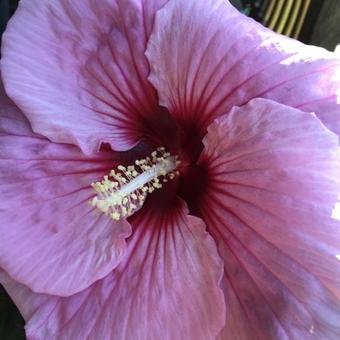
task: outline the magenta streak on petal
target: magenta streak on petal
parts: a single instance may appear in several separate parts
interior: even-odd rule
[[[143,107],[143,103],[146,101],[138,98],[138,94],[136,92],[132,83],[131,84],[131,79],[127,76],[123,70],[123,68],[121,67],[117,57],[115,55],[115,50],[110,39],[108,37],[107,39],[107,43],[110,49],[112,57],[114,61],[117,65],[118,69],[123,77],[128,87],[128,88],[134,95],[138,100],[139,104],[139,106]],[[110,77],[112,81],[113,83],[114,81],[114,75],[112,74],[110,69]],[[122,96],[122,92],[123,91],[119,90],[119,85],[116,85],[116,87],[119,91]],[[132,104],[131,102],[127,102],[127,103],[130,107]],[[152,104],[149,106],[152,107]],[[150,97],[153,98],[153,96]],[[136,110],[136,108],[133,109]]]
[[[150,86],[146,77],[145,78],[145,73],[141,74],[139,66],[141,62],[142,63],[147,64],[145,57],[141,58],[141,55],[138,55],[138,59],[136,62],[134,47],[131,42],[129,32],[127,28],[126,24],[124,21],[123,26],[132,58],[134,67],[136,71],[139,82],[141,83],[146,90],[145,97],[144,101],[149,99],[149,110],[151,110],[155,107],[155,103],[156,93],[153,87]],[[145,34],[145,22],[142,21],[142,25],[144,28],[144,42],[143,51],[144,53],[146,43],[148,38]],[[120,1],[118,2],[119,11],[123,17],[123,13],[121,8]],[[141,6],[142,16],[144,19],[145,17],[143,6]],[[147,71],[149,72],[148,66]]]
[[[339,222],[330,217],[340,190],[337,139],[314,116],[268,100],[256,100],[223,116],[232,106],[244,104],[256,96],[264,96],[293,106],[304,101],[306,110],[314,111],[330,129],[337,132],[338,122],[337,82],[333,77],[340,65],[332,55],[273,34],[238,13],[224,0],[172,0],[159,11],[154,26],[154,15],[167,1],[127,0],[103,1],[97,6],[95,1],[74,2],[63,0],[40,4],[38,0],[23,0],[5,35],[3,67],[7,91],[29,118],[34,129],[49,139],[33,134],[28,123],[12,104],[13,114],[20,116],[17,135],[15,124],[1,136],[0,165],[3,219],[6,225],[0,231],[0,263],[18,283],[4,279],[20,308],[25,309],[28,337],[34,339],[97,339],[98,335],[118,339],[176,339],[215,340],[218,335],[224,340],[273,339],[308,339],[312,333],[317,337],[337,340],[340,335],[340,311]],[[130,224],[123,220],[115,224],[86,204],[93,194],[89,185],[117,165],[117,154],[107,149],[127,151],[122,157],[130,158],[164,141],[177,151],[183,160],[180,179],[149,199],[143,208],[129,219],[135,231],[130,239]],[[37,309],[29,310],[17,295],[24,289]],[[174,198],[178,188],[181,195],[187,199],[190,212],[205,219],[190,216],[183,201]],[[195,164],[203,147],[201,140],[209,123],[220,116],[208,129],[201,160]],[[223,264],[219,256],[223,257],[225,274],[221,284]],[[271,73],[276,74],[278,85],[273,82]],[[229,311],[225,326],[225,306]],[[11,172],[14,163],[18,173]],[[205,232],[206,225],[213,238]]]
[[[207,80],[205,85],[202,91],[200,98],[197,103],[197,112],[203,113],[205,108],[208,103],[209,99],[213,93],[218,87],[218,83],[214,88],[214,90],[208,95],[205,94],[212,80],[216,75],[223,62],[228,56],[232,51],[232,50],[237,43],[240,43],[240,40],[244,38],[241,37],[234,41],[234,42],[227,51],[218,62],[212,71],[211,74]],[[247,55],[252,51],[254,47],[249,51],[246,54],[240,57],[240,59],[235,61],[234,64],[230,65],[228,70],[223,77],[220,82],[221,83],[228,75],[237,64]],[[195,84],[194,82],[192,92],[192,98],[194,93],[195,88]],[[209,45],[205,48],[205,56],[209,49]],[[191,108],[195,104],[191,101]],[[196,72],[196,78],[198,75],[198,69]],[[206,99],[203,104],[202,101],[205,97]],[[209,44],[210,44],[214,40],[210,40]],[[206,125],[203,121],[202,125]],[[247,34],[251,32],[246,32]],[[217,34],[218,32],[214,33]]]
[[[149,121],[159,114],[156,90],[148,83],[149,66],[144,54],[146,44],[152,28],[156,11],[165,4],[167,0],[142,1],[128,0],[111,2],[104,0],[98,5],[89,0],[79,3],[63,0],[41,4],[39,0],[23,0],[10,23],[3,38],[2,61],[3,79],[8,93],[18,106],[25,112],[35,131],[58,143],[63,142],[79,145],[86,155],[98,151],[103,142],[110,144],[113,149],[124,151],[133,148],[141,138],[149,133]],[[68,116],[64,117],[66,111]]]
[[[328,96],[321,98],[310,101],[305,102],[300,104],[296,106],[296,108],[300,108],[299,109],[304,106],[311,104],[318,103],[318,102],[327,101],[328,99],[332,99],[336,100],[337,98],[337,96],[335,95],[331,95],[329,96]]]
[[[304,270],[312,275],[313,274],[303,263],[299,261],[299,258],[294,259],[288,252],[283,249],[279,249],[274,243],[266,238],[266,235],[262,234],[257,230],[230,210],[230,207],[223,203],[223,195],[227,195],[230,200],[230,198],[240,203],[247,205],[252,204],[243,200],[239,197],[234,196],[229,192],[225,191],[221,191],[221,195],[220,199],[211,195],[211,194],[207,196],[209,201],[213,202],[212,205],[218,206],[221,210],[226,211],[236,219],[242,224],[251,230],[252,233],[258,234],[258,237],[263,239],[264,243],[268,243],[271,247],[275,247],[282,255],[288,258],[292,261],[294,261]],[[214,229],[221,233],[221,230],[226,231],[226,230],[231,233],[237,238],[242,245],[242,240],[238,238],[236,234],[233,232],[231,227],[224,225],[224,228],[218,227],[218,224],[214,223]],[[279,218],[271,214],[271,212],[266,210],[260,206],[254,206],[264,215],[272,215],[273,218]],[[220,192],[216,187],[211,189],[216,193]],[[210,217],[215,217],[210,214]],[[285,222],[282,219],[281,222]],[[333,263],[336,263],[335,259]],[[246,246],[243,244],[245,248]]]
[[[242,107],[234,109],[211,125],[204,140],[205,147],[199,163],[208,165],[207,184],[200,206],[201,216],[207,224],[208,230],[217,242],[219,252],[225,263],[224,291],[230,316],[219,338],[230,340],[237,336],[241,339],[250,339],[255,332],[259,339],[266,338],[295,339],[308,338],[313,334],[316,338],[338,339],[340,335],[340,266],[335,254],[340,254],[339,221],[332,218],[333,209],[338,199],[340,187],[339,175],[338,140],[313,115],[264,99],[257,99]],[[235,320],[239,314],[247,315],[250,325],[246,324],[247,318]],[[233,289],[235,293],[230,293],[227,289]]]
[[[196,70],[192,85],[191,92],[190,104],[189,107],[194,107],[194,100],[193,96],[195,92],[195,87],[196,83],[199,73],[200,69],[202,66],[203,62],[207,57],[210,50],[210,49],[218,36],[218,31],[216,31],[212,37],[210,39],[201,57]],[[220,59],[216,64],[212,70],[210,71],[210,75],[208,79],[206,80],[206,84],[202,90],[202,94],[197,103],[197,111],[201,110],[200,109],[201,101],[205,97],[205,93],[212,79],[215,75],[222,63],[228,55],[232,50],[235,45],[240,41],[238,40],[243,38],[244,37],[240,37],[235,40],[228,50]],[[230,20],[230,24],[232,24],[234,20]],[[232,19],[239,19],[236,17]],[[230,70],[233,66],[231,64]]]
[[[240,250],[233,250],[233,244],[240,244],[242,248],[247,249],[247,254],[253,257],[257,262],[256,266],[258,267],[263,266],[266,271],[270,272],[277,280],[281,281],[282,289],[286,289],[293,296],[290,298],[296,299],[296,303],[299,307],[303,308],[310,317],[311,321],[310,324],[313,324],[313,319],[318,320],[318,309],[322,310],[320,305],[315,306],[312,304],[312,300],[308,302],[301,300],[283,280],[278,276],[260,259],[253,253],[249,244],[247,246],[241,241],[240,237],[235,233],[239,233],[244,238],[247,233],[243,231],[238,232],[238,230],[243,223],[242,220],[238,228],[233,228],[233,223],[232,218],[228,224],[229,225],[221,225],[221,219],[217,219],[217,217],[213,215],[211,211],[207,211],[204,215],[206,219],[210,221],[209,226],[216,239],[221,239],[227,247],[231,247],[230,249],[236,258],[238,258],[239,264],[243,266],[244,270],[251,276],[248,271],[247,267],[251,263],[249,258],[241,260],[237,254],[241,254]],[[275,301],[275,297],[271,297],[268,301],[268,297],[266,297],[265,293],[261,293],[264,299],[272,310],[280,325],[281,324],[283,332],[287,332],[287,329],[281,323],[280,319],[276,313],[272,308],[279,308],[274,305],[270,306]],[[305,331],[309,332],[309,326],[307,329],[303,329],[307,326],[302,324],[299,326],[303,335]],[[329,299],[328,304],[333,304],[334,298],[330,294],[326,292],[326,296],[329,295]],[[254,313],[245,306],[244,307],[244,312],[250,315]],[[234,215],[229,209],[227,213],[239,220],[239,216]],[[340,331],[334,331],[334,334],[331,333],[327,336],[334,336],[335,333],[339,335]],[[297,266],[291,260],[291,264],[289,267],[293,268]],[[294,338],[293,334],[288,334],[287,339]],[[277,253],[276,249],[271,251],[272,256]],[[219,205],[222,202],[213,200],[215,204]],[[267,337],[269,337],[270,327],[266,330],[264,332],[268,331]],[[238,294],[242,294],[242,290],[235,288],[237,293],[238,289],[241,292]],[[321,324],[320,327],[322,332],[322,319],[320,319]],[[251,228],[246,222],[244,225],[249,228]],[[265,243],[260,246],[266,249]],[[226,273],[228,273],[228,266],[226,266]],[[268,273],[266,275],[268,282],[269,280]],[[251,279],[255,285],[256,285],[256,281]],[[293,316],[297,314],[292,312],[291,315]],[[290,270],[286,270],[286,274],[288,274]],[[220,207],[225,211],[225,207]],[[261,291],[260,287],[257,288]],[[280,317],[283,318],[284,314]],[[288,256],[285,253],[284,256]],[[307,286],[306,282],[305,284],[306,288]],[[311,305],[307,307],[309,303]],[[288,298],[289,295],[285,297]],[[307,298],[310,296],[308,294]],[[316,325],[318,322],[316,320]],[[316,329],[315,331],[320,331]],[[301,314],[301,311],[298,313]],[[289,306],[287,303],[287,307]]]
[[[0,124],[1,128],[0,135],[0,190],[2,199],[0,205],[1,214],[0,243],[0,265],[15,279],[35,291],[67,296],[82,290],[104,276],[117,266],[126,248],[124,239],[130,235],[130,225],[125,221],[115,223],[100,215],[96,215],[89,203],[93,193],[90,183],[109,171],[116,164],[117,156],[114,152],[101,152],[90,158],[81,153],[75,146],[63,144],[55,144],[33,133],[26,119],[8,98],[2,92],[1,97]]]
[[[281,339],[290,339],[291,334],[288,333],[275,310],[271,305],[273,303],[273,299],[266,297],[266,295],[259,286],[247,269],[246,264],[240,259],[238,255],[241,251],[234,250],[232,246],[233,243],[238,244],[245,249],[247,249],[247,255],[253,256],[259,262],[260,262],[253,253],[249,253],[249,248],[244,245],[230,229],[225,225],[223,231],[226,235],[222,234],[220,222],[209,212],[204,215],[210,222],[211,231],[215,236],[216,239],[222,240],[233,256],[237,259],[238,263],[242,268],[248,277],[251,284],[258,293],[258,298],[262,299],[268,307],[267,313],[272,313],[276,321],[270,318],[270,324],[262,325],[256,320],[254,323],[254,311],[251,311],[244,301],[241,300],[245,298],[241,289],[234,287],[235,294],[239,296],[239,301],[243,308],[243,312],[247,315],[248,319],[259,339],[263,338],[265,333],[267,338],[274,337],[278,337]],[[281,280],[282,287],[287,290],[295,298],[294,294]],[[233,278],[228,273],[228,265],[225,269],[225,274],[232,282]],[[267,271],[271,272],[269,268],[265,267],[262,262],[257,264],[257,266],[264,266]],[[301,307],[305,310],[305,308],[302,303],[300,303]],[[248,256],[247,258],[247,263],[251,262]],[[262,327],[267,326],[264,330]],[[258,327],[261,326],[262,329],[262,330]],[[279,280],[280,282],[280,278],[276,277]]]
[[[240,84],[230,89],[226,95],[216,103],[215,103],[213,107],[208,109],[207,107],[211,99],[213,93],[218,90],[218,88],[222,83],[227,81],[227,76],[248,57],[260,46],[261,41],[255,48],[250,49],[247,53],[240,57],[240,59],[235,62],[223,76],[220,81],[216,84],[211,92],[207,97],[207,99],[203,106],[202,111],[206,113],[206,118],[203,123],[205,126],[210,124],[215,116],[216,116],[216,112],[227,100],[230,97],[248,81],[256,76],[269,67],[278,63],[280,63],[288,57],[286,56],[283,58],[276,60],[270,64],[265,66],[261,69],[256,71],[256,73],[243,80]],[[244,103],[234,103],[238,105]],[[287,56],[289,57],[292,55]]]
[[[216,239],[221,239],[226,245],[230,251],[231,254],[237,259],[239,264],[242,268],[247,274],[252,284],[259,293],[260,297],[264,300],[269,309],[273,314],[276,322],[270,321],[274,323],[268,329],[264,331],[270,333],[266,336],[270,336],[271,330],[270,328],[274,328],[277,321],[279,329],[280,339],[289,339],[289,335],[285,329],[280,319],[271,305],[272,301],[268,299],[254,279],[253,279],[246,266],[238,256],[238,252],[232,249],[231,244],[234,242],[230,240],[230,237],[234,238],[236,242],[240,244],[244,248],[248,250],[248,247],[245,246],[227,226],[224,226],[223,232],[228,235],[224,235],[221,230],[220,223],[210,212],[205,214],[206,218],[210,221],[211,232],[214,234]],[[239,296],[239,300],[243,307],[245,313],[260,339],[263,337],[263,331],[262,332],[255,326],[251,319],[253,312],[249,310],[245,304]],[[234,287],[235,295],[242,294],[237,287]],[[228,266],[225,269],[225,275],[228,276]],[[285,287],[283,282],[281,282],[284,288],[287,289],[287,287]],[[272,336],[277,335],[277,330]],[[253,253],[252,256],[256,257]],[[230,277],[230,278],[232,282],[232,277]],[[266,269],[270,271],[267,267]],[[263,265],[262,263],[259,265]]]
[[[290,106],[295,106],[303,102],[310,102],[321,97],[331,98],[334,94],[334,100],[328,102],[328,114],[325,114],[325,104],[322,100],[303,109],[315,112],[324,123],[334,132],[340,132],[340,122],[338,95],[339,81],[334,76],[340,72],[339,58],[323,49],[304,45],[296,41],[273,33],[252,20],[240,14],[225,0],[189,1],[172,0],[157,15],[154,34],[151,35],[146,53],[151,67],[150,80],[158,92],[161,104],[168,108],[180,126],[195,125],[200,136],[204,135],[207,125],[217,117],[228,112],[233,106],[246,104],[251,99],[262,96]],[[176,30],[171,29],[176,25]]]
[[[202,221],[187,214],[183,201],[176,199],[170,211],[166,209],[159,213],[151,209],[138,212],[131,220],[134,232],[128,243],[127,255],[118,267],[104,279],[98,281],[87,289],[70,297],[63,298],[33,293],[25,287],[15,282],[0,272],[0,279],[19,307],[23,310],[26,321],[27,337],[32,340],[85,338],[91,340],[98,339],[98,334],[105,334],[106,338],[122,339],[148,339],[152,340],[165,339],[194,338],[198,340],[214,340],[224,325],[225,317],[225,304],[219,287],[223,265],[217,254],[214,242],[206,232]]]

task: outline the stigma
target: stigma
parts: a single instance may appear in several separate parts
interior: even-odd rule
[[[177,169],[180,162],[177,156],[171,156],[171,154],[165,151],[165,147],[161,147],[151,153],[152,154],[144,159],[136,160],[134,165],[127,166],[119,165],[116,170],[113,170],[99,182],[95,182],[91,184],[96,194],[96,196],[91,200],[91,204],[103,213],[115,220],[119,220],[130,216],[142,206],[148,194],[151,194],[154,190],[162,188],[163,184],[175,178],[180,173]]]

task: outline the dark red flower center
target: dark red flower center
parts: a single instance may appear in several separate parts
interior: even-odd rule
[[[154,120],[145,124],[149,132],[138,146],[131,150],[131,154],[135,156],[145,155],[157,147],[163,146],[172,154],[177,156],[181,162],[178,169],[180,173],[179,179],[174,183],[168,184],[172,186],[176,185],[176,190],[171,190],[171,194],[177,194],[187,202],[191,214],[199,216],[199,209],[208,181],[208,166],[203,162],[197,163],[203,149],[203,144],[202,140],[205,134],[201,126],[196,122],[192,120],[180,121],[175,121],[169,112],[164,108],[159,108]],[[164,188],[161,192],[157,194],[157,198],[161,194],[162,196],[169,195],[169,191]],[[154,206],[159,204],[159,197],[157,201],[152,199]]]

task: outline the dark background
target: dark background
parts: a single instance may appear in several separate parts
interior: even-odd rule
[[[321,46],[333,51],[336,45],[340,43],[340,0],[311,0],[309,8],[300,33],[298,39],[306,43]],[[0,284],[0,340],[20,340],[25,339],[24,330],[24,321],[17,309]],[[241,12],[261,22],[264,18],[266,7],[272,0],[230,0]],[[6,23],[14,12],[17,5],[18,0],[0,0],[0,37],[6,26]],[[82,0],[73,0],[77,2]]]

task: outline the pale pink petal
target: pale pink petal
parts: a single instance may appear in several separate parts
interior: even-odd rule
[[[245,339],[340,339],[340,222],[332,217],[340,192],[338,145],[338,137],[332,133],[313,115],[265,99],[256,99],[241,108],[235,108],[228,114],[216,120],[208,129],[208,133],[204,140],[205,148],[199,163],[207,167],[208,185],[201,206],[201,215],[218,245],[218,249],[225,262],[224,286],[227,305],[227,325],[220,338],[224,340]]]
[[[91,158],[85,157],[77,147],[65,144],[55,144],[40,136],[33,134],[27,121],[15,106],[2,93],[0,103],[0,221],[0,266],[7,271],[12,277],[28,286],[34,291],[66,296],[82,290],[111,271],[119,262],[126,249],[125,238],[130,234],[130,225],[127,221],[114,222],[106,216],[96,213],[89,202],[93,194],[90,183],[99,179],[114,165],[114,152],[101,152]]]
[[[56,339],[71,340],[75,339],[156,340],[162,339],[167,340],[179,339],[214,340],[225,324],[225,302],[219,285],[223,270],[223,264],[218,256],[214,242],[206,232],[204,223],[200,219],[188,216],[182,201],[177,201],[169,211],[157,212],[150,210],[133,218],[134,232],[128,244],[127,256],[116,269],[104,279],[95,283],[85,291],[68,298],[59,298],[34,294],[23,287],[0,278],[14,300],[22,311],[27,321],[26,329],[28,338],[32,340]]]
[[[155,11],[164,4],[166,0],[145,1],[141,0],[86,0],[82,1],[64,0],[41,1],[37,0],[22,0],[3,37],[2,58],[2,72],[5,85],[8,94],[29,118],[34,131],[43,134],[53,141],[77,144],[87,153],[97,151],[101,142],[110,143],[115,150],[126,150],[135,145],[141,136],[150,133],[148,119],[164,115],[158,108],[156,92],[147,79],[149,72],[149,66],[144,54],[147,40],[153,24]]]
[[[158,91],[161,105],[167,107],[180,123],[185,126],[189,123],[196,126],[196,133],[202,136],[210,123],[218,116],[226,113],[235,105],[243,105],[253,98],[261,97],[268,98],[293,107],[298,107],[307,112],[316,112],[327,126],[334,131],[340,134],[340,59],[332,53],[320,48],[307,46],[299,42],[274,33],[241,14],[225,0],[172,0],[157,13],[155,28],[148,45],[147,54],[151,67],[150,80]]]

